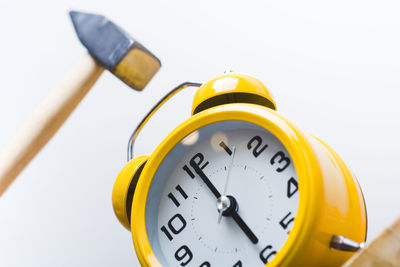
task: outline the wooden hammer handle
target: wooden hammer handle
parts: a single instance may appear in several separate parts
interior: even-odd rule
[[[83,57],[73,67],[50,92],[26,121],[7,145],[0,154],[0,197],[8,187],[31,160],[52,137],[91,88],[103,71],[105,69],[100,65],[88,54]]]
[[[350,260],[343,265],[343,267],[372,267],[376,266],[383,267],[396,267],[400,266],[400,217],[391,225],[382,231],[383,232],[370,243],[368,244],[366,248],[361,250],[354,255]]]

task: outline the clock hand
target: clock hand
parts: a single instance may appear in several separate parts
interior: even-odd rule
[[[246,235],[251,241],[253,244],[257,244],[258,243],[258,239],[248,226],[243,220],[239,214],[236,211],[232,213],[231,216],[234,220],[239,226]]]
[[[241,229],[243,231],[253,244],[257,244],[258,243],[258,239],[252,231],[237,212],[237,202],[235,198],[231,196],[229,196],[230,202],[232,206],[230,207],[232,207],[230,212],[223,214],[226,216],[231,216]],[[219,192],[209,179],[204,173],[200,167],[194,160],[195,159],[191,159],[190,164],[195,171],[211,191],[217,199],[221,197],[221,195]]]
[[[254,245],[258,243],[258,239],[252,231],[244,221],[238,213],[239,208],[238,204],[236,200],[233,196],[229,195],[227,196],[223,195],[218,199],[221,199],[225,197],[228,199],[228,207],[223,211],[223,215],[232,217],[234,220],[238,225],[251,241]]]
[[[217,205],[219,213],[218,219],[218,223],[219,225],[224,211],[228,208],[230,204],[229,201],[229,197],[228,199],[226,195],[227,193],[227,189],[231,171],[233,161],[235,154],[236,148],[234,145],[232,148],[232,153],[229,165],[224,189],[223,194],[218,200],[217,203]]]
[[[221,195],[214,185],[213,185],[209,179],[204,173],[199,166],[195,161],[193,157],[190,161],[190,164],[195,171],[203,181],[206,185],[211,191],[217,199],[221,197]]]

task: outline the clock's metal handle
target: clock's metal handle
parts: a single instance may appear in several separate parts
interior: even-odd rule
[[[134,143],[138,135],[144,126],[147,122],[155,113],[159,108],[173,96],[180,91],[188,87],[199,87],[203,84],[199,82],[184,82],[173,89],[162,98],[147,114],[138,125],[130,137],[128,144],[127,153],[127,159],[129,162],[132,158],[133,160],[133,155]]]

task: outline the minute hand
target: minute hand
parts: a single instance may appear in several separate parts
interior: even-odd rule
[[[238,211],[232,211],[231,216],[241,229],[243,231],[253,244],[257,244],[258,243],[258,239],[252,231],[237,212]],[[195,171],[211,191],[217,199],[222,196],[221,195],[214,185],[212,183],[199,166],[194,160],[193,157],[190,161],[190,164]]]
[[[219,197],[221,197],[221,195],[219,192],[209,179],[204,173],[197,163],[196,163],[194,159],[196,157],[194,157],[190,160],[190,164],[195,171],[207,186],[218,200]]]

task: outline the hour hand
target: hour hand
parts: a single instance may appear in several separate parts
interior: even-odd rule
[[[211,191],[218,200],[222,196],[219,192],[202,170],[199,165],[204,159],[204,157],[201,153],[197,153],[190,161],[191,166]],[[236,208],[234,208],[230,214],[227,214],[227,216],[231,216],[241,229],[243,231],[253,244],[257,244],[258,243],[258,239],[252,231],[244,221],[238,213]],[[236,200],[232,197],[231,197],[234,201],[236,206],[237,205]],[[198,159],[198,162],[196,162],[196,159]]]

